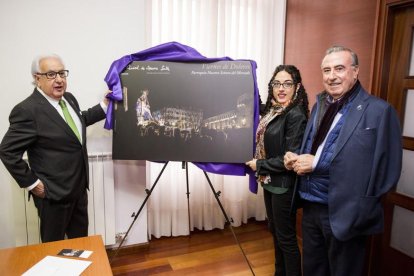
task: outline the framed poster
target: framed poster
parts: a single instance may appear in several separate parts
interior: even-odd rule
[[[113,158],[125,160],[175,161],[235,163],[243,163],[253,157],[254,121],[254,80],[251,63],[246,61],[186,62],[156,61],[132,61],[120,75],[122,88],[123,100],[114,104],[114,117]]]

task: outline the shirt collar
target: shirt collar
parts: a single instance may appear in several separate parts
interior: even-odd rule
[[[59,100],[57,100],[49,96],[42,90],[38,87],[35,88],[46,98],[46,99],[53,107],[58,108],[59,106]],[[62,97],[61,100],[64,100],[64,97]]]

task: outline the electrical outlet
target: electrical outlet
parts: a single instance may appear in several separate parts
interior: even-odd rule
[[[125,237],[126,233],[127,232],[119,232],[121,233],[116,233],[115,238],[116,242],[121,242],[124,237]]]

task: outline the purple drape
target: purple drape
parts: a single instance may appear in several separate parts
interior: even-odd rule
[[[202,62],[233,61],[230,57],[212,58],[208,58],[203,56],[196,50],[188,46],[175,42],[169,42],[144,50],[140,52],[125,56],[113,62],[105,78],[107,84],[112,93],[108,95],[110,101],[106,118],[105,129],[113,129],[113,101],[122,101],[122,90],[120,77],[120,73],[133,61],[161,61],[184,62]],[[193,162],[196,166],[203,170],[211,173],[242,176],[248,174],[250,175],[249,184],[250,192],[257,193],[257,185],[253,171],[243,163],[207,163]],[[256,63],[251,60],[247,60],[251,63],[254,82],[254,131],[253,136],[254,138],[259,118],[259,112],[258,91],[256,77]],[[252,155],[253,157],[254,146],[252,144]]]

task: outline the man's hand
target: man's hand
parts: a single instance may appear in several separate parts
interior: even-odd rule
[[[40,198],[45,198],[45,193],[44,184],[40,181],[38,185],[37,185],[31,190],[29,191],[31,192],[36,196]]]
[[[106,106],[110,105],[109,104],[109,99],[106,97],[111,93],[113,92],[111,90],[107,90],[107,91],[104,97],[104,100],[103,100]]]
[[[303,155],[299,155],[296,161],[293,166],[293,170],[299,175],[304,175],[307,173],[308,173],[312,172],[313,168],[312,169],[313,161],[315,156],[310,154],[301,154]]]

